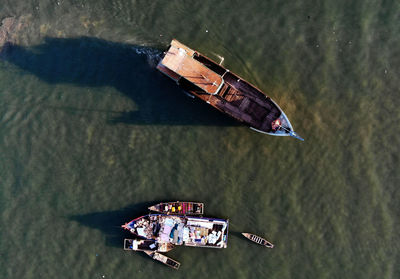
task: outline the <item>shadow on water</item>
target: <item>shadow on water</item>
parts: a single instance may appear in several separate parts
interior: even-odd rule
[[[241,232],[235,231],[229,231],[229,236],[232,236],[236,238],[242,239],[244,238]]]
[[[114,116],[108,120],[112,123],[123,123],[141,125],[154,125],[158,124],[171,125],[200,125],[223,126],[237,126],[236,122],[200,101],[189,98],[183,92],[175,83],[156,70],[155,66],[161,57],[162,51],[151,48],[141,47],[127,44],[111,42],[100,39],[87,37],[78,38],[46,38],[42,44],[32,47],[26,47],[8,44],[4,49],[1,58],[35,75],[41,79],[51,84],[68,83],[78,86],[94,87],[111,86],[134,101],[138,108],[136,111],[121,112],[109,111]]]
[[[126,238],[135,238],[132,234],[125,230],[121,228],[121,225],[133,219],[150,213],[147,208],[162,201],[153,201],[151,202],[144,202],[133,205],[120,210],[114,211],[98,212],[87,214],[70,216],[69,219],[77,222],[85,226],[101,231],[106,237],[106,245],[114,247],[122,247],[123,239]]]

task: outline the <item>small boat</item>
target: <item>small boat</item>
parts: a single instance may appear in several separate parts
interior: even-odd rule
[[[203,203],[195,202],[182,202],[176,201],[178,202],[169,202],[161,203],[148,207],[149,210],[165,214],[186,215],[202,215],[204,211],[204,205]]]
[[[170,243],[160,243],[153,239],[149,240],[150,239],[125,239],[124,242],[124,250],[137,251],[148,251],[167,252],[173,249],[174,245]]]
[[[264,246],[268,248],[273,248],[274,246],[274,245],[265,239],[253,234],[249,233],[242,233],[243,236],[252,241],[260,245]]]
[[[173,39],[163,58],[158,64],[157,69],[172,79],[188,94],[199,98],[206,102],[218,110],[249,126],[253,130],[270,135],[279,136],[290,136],[302,140],[294,131],[292,126],[289,120],[280,107],[269,97],[265,95],[262,91],[220,65],[209,58]]]
[[[153,259],[162,263],[168,266],[177,270],[179,269],[180,265],[180,263],[162,254],[156,252],[150,251],[144,251],[145,253]]]

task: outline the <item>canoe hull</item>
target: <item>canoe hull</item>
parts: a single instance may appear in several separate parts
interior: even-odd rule
[[[264,246],[268,248],[273,248],[274,246],[274,245],[265,239],[256,235],[249,233],[242,233],[242,235],[251,241],[262,246]]]
[[[150,207],[148,209],[152,211],[157,212],[164,214],[179,215],[202,215],[204,212],[204,205],[203,203],[195,202],[182,202],[176,201],[178,202],[166,202],[157,204]]]

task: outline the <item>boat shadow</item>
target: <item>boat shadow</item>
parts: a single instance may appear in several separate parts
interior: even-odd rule
[[[124,238],[135,238],[131,233],[120,227],[125,223],[137,217],[145,215],[149,213],[148,207],[158,203],[162,201],[153,201],[149,202],[144,202],[129,206],[120,210],[112,211],[96,212],[87,214],[79,215],[74,215],[67,218],[78,223],[87,227],[98,230],[105,235],[106,239],[106,246],[122,248]],[[143,254],[143,256],[148,257],[147,255]]]
[[[82,87],[113,87],[135,103],[137,110],[131,111],[109,111],[108,124],[120,123],[140,125],[187,125],[238,126],[237,122],[220,113],[199,100],[188,98],[176,84],[156,70],[157,62],[161,59],[162,51],[154,48],[143,47],[122,43],[118,43],[90,37],[79,37],[77,38],[45,38],[44,43],[31,47],[8,44],[4,46],[0,55],[0,59],[7,61],[51,84],[67,83]],[[75,108],[79,111],[86,108]],[[70,106],[67,111],[74,110]],[[94,108],[88,108],[89,112]]]

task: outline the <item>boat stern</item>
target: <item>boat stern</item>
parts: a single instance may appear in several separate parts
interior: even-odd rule
[[[227,219],[226,222],[226,226],[223,232],[222,241],[222,248],[227,248],[228,242],[229,226],[229,219]]]

